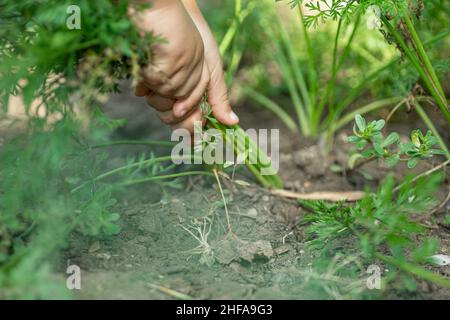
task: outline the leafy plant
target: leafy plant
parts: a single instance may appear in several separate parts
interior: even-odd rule
[[[448,104],[436,73],[424,48],[445,38],[449,33],[449,28],[423,42],[419,38],[412,21],[416,19],[418,23],[423,10],[419,2],[373,0],[361,1],[317,1],[296,0],[290,1],[291,7],[297,9],[300,22],[299,34],[287,31],[276,13],[268,11],[262,21],[262,26],[274,47],[274,56],[293,104],[297,117],[296,121],[303,135],[316,137],[325,132],[330,143],[335,132],[353,120],[355,114],[360,114],[395,105],[395,109],[402,105],[417,105],[422,97],[413,97],[407,92],[408,98],[403,97],[404,93],[397,90],[392,96],[372,101],[362,106],[357,104],[356,110],[345,114],[346,109],[357,101],[382,74],[396,66],[402,69],[409,68],[409,64],[415,68],[410,80],[415,84],[419,75],[426,87],[447,118]],[[354,84],[349,86],[348,67],[345,63],[350,55],[361,49],[355,43],[363,34],[357,30],[362,26],[363,16],[368,12],[379,14],[380,23],[377,27],[389,43],[396,43],[403,56],[394,58],[386,63],[378,63],[361,77],[352,79]],[[296,126],[292,119],[279,104],[259,92],[244,86],[243,92],[249,97],[276,114],[291,130],[295,130]],[[310,28],[322,27],[317,33],[326,32],[322,25],[331,19],[337,22],[333,37],[333,47],[317,50],[317,44],[311,45],[314,38]],[[440,136],[423,110],[420,106],[414,108],[437,138]],[[322,51],[331,51],[330,69],[322,76],[320,69],[326,57]],[[302,51],[296,50],[295,44],[301,35]],[[339,82],[338,74],[346,72],[345,83]],[[370,58],[371,53],[366,50],[363,55],[367,58],[366,63],[376,59]],[[428,2],[425,7],[432,9],[440,5]],[[306,60],[299,61],[302,52],[306,52]],[[407,57],[407,63],[397,64],[403,57]],[[447,150],[444,142],[440,141],[441,148]],[[422,31],[428,32],[425,26]],[[308,12],[304,13],[304,6]]]
[[[438,139],[434,137],[431,131],[428,131],[425,136],[420,130],[414,130],[411,134],[411,140],[405,143],[401,142],[398,133],[394,132],[391,133],[385,138],[382,131],[385,125],[385,120],[376,120],[369,123],[360,115],[356,115],[355,120],[355,124],[353,130],[354,135],[348,137],[348,141],[355,144],[359,152],[352,155],[349,160],[350,167],[352,168],[358,158],[375,159],[375,158],[382,159],[390,166],[394,166],[400,161],[406,161],[408,168],[414,168],[420,160],[427,159],[435,155],[447,155],[446,151],[434,147],[438,144]]]
[[[237,125],[229,127],[218,122],[215,118],[211,116],[211,109],[204,98],[202,105],[203,116],[206,121],[206,128],[212,128],[218,130],[221,135],[221,139],[230,145],[232,145],[236,158],[236,162],[244,162],[249,170],[262,185],[266,187],[281,188],[282,184],[281,180],[276,173],[266,174],[267,175],[262,174],[262,169],[265,168],[269,171],[272,171],[272,163],[269,157],[259,148],[258,144]]]
[[[292,4],[297,5],[300,9],[300,4],[304,3],[311,9],[312,13],[305,18],[306,25],[317,25],[318,21],[324,21],[328,19],[349,19],[354,18],[359,19],[360,15],[364,13],[371,7],[376,6],[380,12],[379,18],[385,29],[380,29],[389,42],[395,42],[397,46],[418,72],[422,80],[441,110],[450,125],[450,109],[441,84],[429,57],[414,25],[414,17],[418,20],[425,5],[422,1],[384,0],[346,1],[341,0],[333,1],[330,7],[326,1],[308,1],[293,1]]]
[[[309,239],[307,243],[310,249],[321,252],[317,265],[329,265],[334,256],[355,255],[355,252],[361,252],[364,265],[370,265],[380,261],[388,266],[389,271],[385,278],[386,284],[400,281],[409,289],[413,290],[415,286],[414,278],[418,277],[445,287],[450,288],[450,281],[445,278],[422,267],[430,256],[436,253],[438,246],[437,239],[424,237],[425,228],[419,223],[413,220],[412,216],[429,210],[436,204],[433,196],[441,181],[440,175],[419,178],[414,184],[409,177],[399,188],[395,188],[395,183],[392,177],[388,178],[375,194],[369,194],[362,200],[350,207],[343,204],[331,204],[315,201],[300,201],[300,203],[313,212],[304,218],[303,222],[307,224],[306,233]],[[418,244],[416,238],[422,239]]]
[[[77,231],[87,236],[107,236],[118,233],[119,229],[117,222],[119,215],[113,211],[114,199],[106,185],[97,185],[97,189],[86,189],[69,197],[71,185],[82,179],[88,168],[92,171],[99,170],[101,158],[91,157],[81,152],[73,136],[80,124],[71,119],[64,118],[45,131],[31,130],[29,134],[19,136],[2,147],[0,158],[0,275],[0,298],[52,298],[57,292],[59,297],[69,296],[62,284],[50,279],[49,272],[58,252],[67,246],[69,233]]]

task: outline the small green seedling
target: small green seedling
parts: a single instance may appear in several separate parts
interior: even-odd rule
[[[352,155],[349,160],[349,167],[354,168],[356,161],[361,158],[370,159],[383,159],[387,165],[391,167],[395,166],[398,162],[403,161],[407,162],[408,168],[414,168],[420,160],[427,159],[435,155],[445,155],[446,152],[435,147],[439,143],[430,130],[425,135],[418,129],[411,132],[411,140],[405,143],[400,141],[400,137],[398,133],[394,132],[391,133],[385,138],[382,131],[385,125],[385,120],[377,120],[367,123],[365,119],[360,115],[356,115],[353,130],[354,135],[348,137],[348,141],[355,144],[358,152]]]

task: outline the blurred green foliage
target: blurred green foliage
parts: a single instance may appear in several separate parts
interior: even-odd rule
[[[86,152],[85,141],[106,141],[106,136],[120,123],[106,119],[99,111],[98,107],[108,93],[117,91],[119,80],[137,76],[138,67],[150,61],[150,45],[158,40],[151,35],[141,36],[127,16],[129,1],[95,1],[81,0],[76,2],[81,14],[81,28],[72,30],[67,27],[66,20],[71,13],[66,10],[73,2],[50,0],[13,2],[1,0],[0,6],[0,113],[3,118],[7,112],[9,96],[21,94],[29,117],[26,131],[6,143],[0,151],[0,299],[13,298],[50,298],[71,296],[65,286],[65,279],[52,276],[50,272],[58,259],[57,253],[68,245],[68,234],[80,231],[83,235],[107,237],[118,233],[120,229],[117,223],[119,215],[112,210],[115,203],[110,185],[101,183],[91,184],[72,193],[74,187],[98,174],[107,158],[100,152],[92,154]],[[93,117],[92,130],[74,114],[76,108],[83,109]],[[38,104],[36,108],[30,108],[33,101]]]

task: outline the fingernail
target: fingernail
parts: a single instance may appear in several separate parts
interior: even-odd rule
[[[185,109],[181,109],[179,112],[179,117],[183,117],[186,113],[186,110]]]
[[[230,119],[234,122],[240,121],[239,120],[239,118],[232,110],[229,115]]]

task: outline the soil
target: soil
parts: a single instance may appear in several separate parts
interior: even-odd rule
[[[306,299],[331,298],[321,290],[306,289],[306,276],[315,256],[303,249],[305,244],[304,229],[297,224],[306,212],[295,201],[274,196],[254,183],[248,173],[241,171],[236,174],[240,180],[248,181],[251,185],[228,184],[225,190],[230,222],[228,226],[222,199],[214,179],[202,177],[191,177],[184,180],[182,190],[167,189],[157,185],[140,185],[127,190],[127,194],[121,195],[116,211],[121,213],[121,233],[113,238],[102,240],[88,238],[73,234],[70,250],[63,257],[82,268],[83,289],[77,292],[77,298],[88,299],[170,299],[183,298],[206,299]],[[270,112],[248,106],[244,109],[237,108],[243,128],[280,128],[280,174],[286,188],[300,192],[360,190],[367,186],[374,188],[391,170],[374,163],[367,164],[358,171],[346,174],[329,168],[344,167],[350,146],[346,143],[346,131],[340,133],[329,156],[323,156],[321,143],[302,139],[297,134],[289,132]],[[133,120],[118,132],[118,136],[135,138],[145,136],[152,139],[168,139],[171,131],[159,123],[152,111],[132,97],[123,94],[109,101],[104,110],[114,117],[124,117],[124,109],[134,111],[125,115]],[[450,292],[424,282],[419,284],[417,293],[410,295],[390,290],[385,297],[396,299],[401,298],[450,299]],[[430,235],[440,237],[442,254],[450,254],[450,232],[439,224],[429,230]],[[138,153],[144,147],[113,147],[111,163],[131,153]],[[391,128],[404,134],[419,126],[421,122],[410,115],[407,125],[393,124]],[[200,237],[199,232],[207,235],[207,245],[203,247],[193,236]],[[400,166],[392,173],[399,179],[404,176],[406,168]],[[449,209],[448,204],[435,216],[439,221]],[[418,166],[417,172],[424,171],[435,164],[429,163]],[[450,267],[440,267],[435,270],[450,276]],[[447,191],[443,189],[439,197],[443,199]],[[431,226],[431,221],[423,221]],[[367,275],[361,274],[361,280]]]
[[[249,185],[235,184],[224,184],[230,223],[229,227],[222,199],[214,179],[206,177],[190,177],[182,180],[182,189],[178,190],[152,184],[130,187],[125,194],[118,195],[119,201],[115,211],[120,213],[121,234],[110,238],[96,239],[76,234],[72,235],[69,249],[65,251],[60,262],[61,274],[64,274],[66,262],[80,266],[82,273],[82,290],[75,290],[76,299],[175,299],[182,298],[205,299],[297,299],[346,298],[306,287],[314,255],[305,250],[304,228],[297,225],[306,212],[294,201],[275,196],[257,186],[248,173],[243,170],[236,173],[239,180],[249,181]],[[343,173],[335,169],[344,166],[350,146],[345,141],[347,129],[340,133],[329,156],[323,157],[321,144],[311,140],[303,140],[296,133],[291,133],[269,112],[248,105],[244,108],[236,108],[243,128],[280,128],[280,174],[286,188],[300,192],[360,190],[367,186],[374,188],[391,170],[372,162],[352,173]],[[159,123],[154,113],[139,100],[125,93],[113,98],[105,107],[106,112],[113,117],[127,116],[132,120],[116,134],[117,138],[133,138],[170,139],[170,130]],[[394,299],[404,298],[419,299],[450,299],[450,291],[425,282],[419,282],[418,290],[413,294],[405,294],[392,289],[382,297]],[[428,216],[423,222],[430,225],[429,235],[440,238],[442,254],[450,254],[450,230],[431,221],[441,221],[450,208],[448,203],[432,217]],[[128,156],[148,149],[142,146],[117,146],[110,149],[111,157],[109,163],[112,167]],[[392,124],[390,128],[404,134],[420,125],[420,121],[409,114],[410,119],[399,124]],[[207,245],[203,247],[193,236],[200,237],[200,233],[207,234]],[[420,173],[436,164],[437,162],[420,164],[416,169]],[[399,179],[405,175],[406,169],[400,166],[392,172]],[[450,266],[433,268],[444,275],[450,276]],[[444,188],[437,197],[443,200],[449,191]],[[361,273],[361,281],[365,281],[367,274]],[[162,148],[160,155],[168,151]]]

